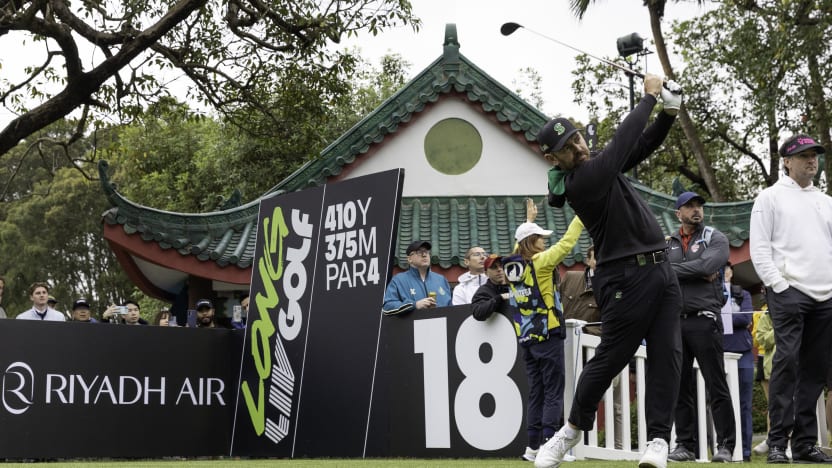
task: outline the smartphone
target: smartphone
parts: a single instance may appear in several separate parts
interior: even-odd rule
[[[125,315],[128,313],[127,306],[117,306],[117,314],[124,315]]]
[[[194,309],[189,309],[187,312],[187,327],[195,328],[197,327],[197,323],[196,310]]]
[[[233,307],[232,322],[234,322],[238,323],[242,322],[242,306],[240,305],[234,305]]]

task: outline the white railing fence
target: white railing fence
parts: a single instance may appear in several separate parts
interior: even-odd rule
[[[630,369],[626,366],[619,375],[620,383],[616,389],[619,393],[621,409],[622,431],[615,424],[614,394],[612,385],[607,391],[602,402],[604,406],[604,446],[599,446],[598,428],[597,419],[592,430],[587,432],[587,444],[580,443],[572,450],[577,459],[630,460],[638,460],[648,444],[645,411],[645,391],[646,347],[640,346],[635,356],[635,399],[630,396]],[[564,418],[567,419],[573,401],[575,385],[585,362],[592,358],[600,341],[599,337],[583,333],[579,322],[567,320],[567,335],[565,345],[565,366]],[[737,361],[741,355],[733,353],[725,353],[725,370],[735,415],[737,444],[733,454],[733,461],[742,461],[741,437],[741,428],[739,416],[739,387]],[[697,377],[697,396],[698,434],[700,461],[709,461],[705,392],[705,382],[694,361]],[[635,400],[637,407],[637,449],[631,449],[632,443],[630,431],[631,425],[631,400]],[[616,449],[615,445],[616,434],[620,437],[622,449]],[[673,439],[669,447],[674,447]],[[819,409],[824,407],[821,402]]]

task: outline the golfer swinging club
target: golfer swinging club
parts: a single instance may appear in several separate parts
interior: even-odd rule
[[[606,148],[590,160],[586,141],[569,120],[562,118],[551,119],[538,133],[537,138],[545,157],[554,166],[549,172],[549,203],[561,207],[565,199],[584,223],[595,245],[597,262],[594,284],[595,297],[602,314],[601,342],[594,357],[587,363],[578,381],[568,422],[540,448],[534,467],[547,468],[559,466],[565,454],[582,439],[582,431],[592,429],[598,404],[612,380],[628,363],[643,339],[647,342],[647,381],[646,406],[648,447],[639,464],[640,468],[665,468],[675,403],[679,388],[682,351],[680,331],[681,295],[676,276],[666,258],[664,235],[649,207],[623,174],[648,157],[663,142],[671,127],[682,101],[681,91],[675,83],[667,83],[674,92],[664,88],[661,77],[649,74],[644,77],[644,96],[632,112],[623,120]],[[660,95],[664,105],[654,122],[646,128],[650,114]]]

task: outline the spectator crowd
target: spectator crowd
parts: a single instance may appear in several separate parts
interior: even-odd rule
[[[50,286],[45,282],[35,282],[28,287],[27,292],[32,307],[13,316],[9,315],[2,305],[3,295],[6,289],[6,279],[0,275],[0,318],[14,318],[22,320],[92,323],[100,323],[130,325],[183,326],[198,328],[231,328],[240,329],[244,328],[248,309],[248,294],[243,294],[240,298],[240,305],[234,306],[235,313],[230,317],[218,316],[213,302],[208,299],[199,299],[192,308],[187,311],[186,320],[180,322],[168,307],[161,307],[152,315],[153,319],[149,320],[142,317],[141,306],[138,301],[130,299],[109,304],[99,315],[92,311],[91,304],[86,298],[77,298],[73,300],[69,309],[65,311],[58,310],[60,302],[50,294]]]

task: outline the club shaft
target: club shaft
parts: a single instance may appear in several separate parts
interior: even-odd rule
[[[529,32],[568,48],[575,51],[586,55],[589,57],[633,75],[644,79],[644,74],[636,71],[612,61],[596,56],[571,45],[523,26],[521,27]]]

